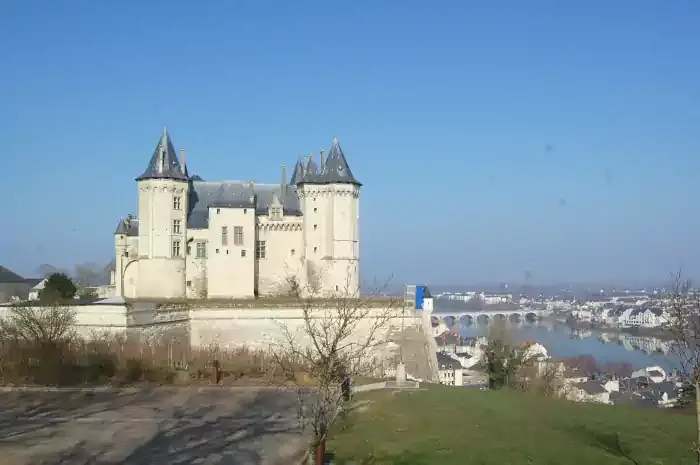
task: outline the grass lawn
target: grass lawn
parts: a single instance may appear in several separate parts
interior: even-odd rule
[[[694,417],[663,410],[642,410],[631,407],[576,403],[504,391],[487,391],[431,386],[426,390],[394,392],[388,390],[376,391],[355,396],[355,406],[334,425],[326,450],[335,455],[334,463],[342,464],[353,459],[357,464],[446,465],[483,464],[516,465],[565,464],[577,465],[694,464],[696,459],[690,450],[695,436]]]

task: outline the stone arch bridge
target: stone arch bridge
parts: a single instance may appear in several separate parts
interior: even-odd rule
[[[506,320],[511,322],[534,321],[543,317],[549,316],[551,312],[546,310],[526,309],[500,310],[470,310],[468,311],[458,310],[434,312],[432,315],[433,324],[437,324],[442,320],[450,327],[459,322],[466,325],[477,324],[487,324],[494,320]]]

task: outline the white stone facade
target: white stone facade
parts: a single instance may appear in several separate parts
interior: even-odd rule
[[[127,298],[164,299],[201,298],[236,299],[289,293],[294,282],[303,290],[320,295],[351,295],[359,292],[359,209],[360,183],[355,180],[336,139],[327,159],[321,153],[320,170],[313,158],[303,163],[299,159],[291,180],[287,181],[284,168],[280,184],[257,184],[251,181],[207,181],[187,174],[187,169],[177,156],[169,136],[165,131],[144,174],[137,178],[138,194],[138,216],[121,220],[115,234],[115,259],[114,282],[115,293]]]

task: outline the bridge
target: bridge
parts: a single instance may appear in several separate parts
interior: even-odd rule
[[[512,309],[450,310],[445,310],[432,313],[432,320],[435,325],[441,320],[445,322],[449,327],[458,322],[468,325],[476,323],[489,323],[493,320],[508,320],[512,322],[529,321],[533,321],[550,315],[551,311],[545,310],[522,308]]]

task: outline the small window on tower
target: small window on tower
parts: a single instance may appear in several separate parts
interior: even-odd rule
[[[295,249],[291,249],[290,253],[292,257],[293,256],[295,255]]]
[[[246,250],[244,249],[242,249],[240,253],[241,257],[246,257]]]
[[[176,210],[181,210],[181,197],[179,196],[174,196],[173,199],[173,209]]]
[[[181,234],[181,220],[177,219],[173,220],[173,234]]]
[[[172,242],[172,257],[180,257],[181,249],[180,251],[181,245],[179,244],[181,244],[179,240],[176,240]]]

